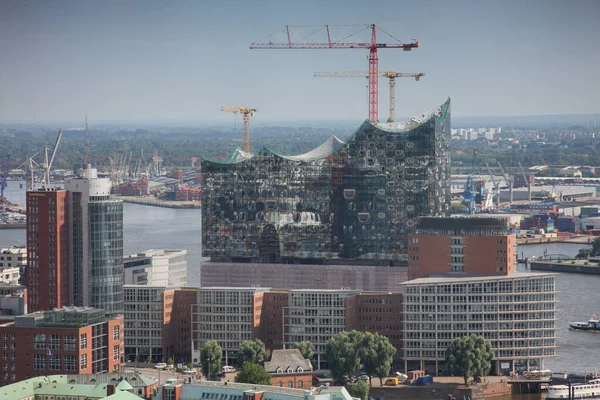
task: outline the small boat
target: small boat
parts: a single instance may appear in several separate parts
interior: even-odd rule
[[[569,385],[549,385],[546,400],[569,399],[577,400],[582,399],[600,399],[600,379],[596,379],[585,383],[572,384],[570,387],[572,392],[572,396],[569,395]]]
[[[595,331],[600,331],[600,320],[594,315],[592,315],[591,319],[590,319],[586,322],[570,322],[569,324],[570,328],[574,330]]]

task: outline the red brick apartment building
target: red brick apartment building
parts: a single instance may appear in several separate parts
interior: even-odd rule
[[[26,199],[27,229],[27,245],[28,261],[26,277],[26,285],[28,289],[28,312],[34,312],[59,308],[69,304],[69,234],[67,221],[66,190],[48,189],[27,192]]]
[[[170,336],[173,341],[172,348],[172,353],[175,361],[180,362],[182,361],[187,362],[191,361],[191,342],[192,338],[191,331],[191,311],[192,307],[197,301],[197,289],[193,288],[182,288],[174,291],[173,306],[170,326],[171,332]]]
[[[5,385],[37,376],[65,374],[88,374],[119,371],[123,355],[123,317],[106,317],[104,310],[91,308],[66,307],[57,310],[33,313],[16,317],[14,321],[0,325],[0,346],[2,346],[2,354],[0,374],[0,385]]]
[[[425,217],[420,219],[416,233],[409,235],[408,252],[408,276],[409,280],[428,277],[432,274],[497,275],[507,275],[515,271],[515,257],[516,236],[508,233],[508,221],[504,218],[482,217],[443,218],[437,217]]]
[[[255,335],[262,340],[269,351],[283,348],[283,323],[284,313],[288,306],[288,291],[282,290],[272,290],[263,294],[263,300],[261,316],[260,328]]]

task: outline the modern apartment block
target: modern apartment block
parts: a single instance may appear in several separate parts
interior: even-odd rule
[[[148,250],[124,257],[125,285],[140,285],[182,287],[187,285],[187,250]]]
[[[192,309],[192,357],[195,362],[200,359],[200,351],[207,340],[214,340],[218,341],[227,360],[235,360],[241,343],[246,340],[252,340],[256,337],[260,323],[264,292],[270,289],[249,287],[243,288],[221,287],[204,287],[197,290],[197,303]]]
[[[493,374],[507,374],[511,371],[523,368],[528,370],[544,368],[544,359],[555,356],[555,283],[553,274],[515,272],[507,276],[449,277],[420,278],[403,283],[404,293],[403,305],[404,315],[404,350],[405,370],[421,369],[436,373],[444,369],[444,361],[447,348],[454,339],[473,333],[482,336],[492,344],[495,354],[492,370]]]
[[[408,254],[408,279],[424,278],[437,274],[453,274],[458,276],[473,275],[507,275],[515,271],[516,265],[516,236],[508,233],[508,224],[506,219],[485,217],[461,217],[457,218],[431,217],[419,218],[417,232],[409,235]]]
[[[68,194],[68,207],[69,277],[70,303],[79,306],[89,306],[103,309],[108,315],[123,314],[123,290],[124,280],[123,257],[123,208],[122,201],[110,197],[111,184],[109,178],[99,178],[96,169],[87,164],[79,172],[78,177],[65,179],[65,188]],[[34,259],[32,253],[29,258]]]
[[[296,342],[307,341],[313,343],[315,355],[315,369],[327,369],[327,362],[324,356],[326,351],[326,345],[329,339],[345,330],[346,320],[346,299],[351,296],[360,294],[360,291],[342,289],[338,291],[301,289],[289,291],[288,306],[284,308],[283,327],[283,340],[286,347],[291,348]]]
[[[198,292],[198,288],[182,288],[174,291],[173,306],[171,320],[170,334],[173,341],[173,349],[172,347],[174,361],[178,363],[182,362],[186,364],[192,361],[192,328],[192,323],[192,309],[197,304]]]
[[[26,283],[27,250],[26,246],[13,246],[0,250],[0,270],[6,271],[8,267],[12,272],[14,268],[18,268],[18,277],[19,281],[15,283],[25,285]],[[3,281],[7,281],[6,276],[3,276]],[[9,279],[14,280],[14,275]]]
[[[128,361],[136,361],[144,362],[149,359],[153,362],[166,362],[173,354],[173,340],[170,325],[173,311],[174,289],[163,286],[124,285],[124,296],[125,357]]]
[[[38,312],[16,317],[14,321],[0,325],[0,344],[4,349],[3,358],[0,363],[3,367],[0,371],[0,386],[37,376],[55,374],[87,374],[120,371],[123,353],[123,320],[121,316],[107,317],[104,310],[75,307],[64,307],[53,311]]]
[[[69,219],[67,191],[51,188],[28,191],[26,195],[27,230],[26,229],[28,264],[26,274],[26,285],[29,291],[28,306],[30,312],[48,310],[72,304],[69,298],[69,271],[70,267],[69,252]]]

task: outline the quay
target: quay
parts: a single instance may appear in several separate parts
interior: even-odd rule
[[[201,208],[201,202],[197,201],[176,201],[162,200],[151,197],[124,196],[120,195],[112,195],[115,199],[120,199],[124,202],[144,205],[160,207],[182,209],[196,209]]]
[[[539,393],[548,386],[551,382],[551,377],[518,377],[516,378],[511,378],[507,380],[507,383],[512,386],[512,394],[534,394]]]
[[[587,260],[571,259],[569,260],[530,260],[528,264],[530,269],[549,272],[557,272],[572,273],[587,274],[600,275],[600,267],[597,263],[590,262]]]
[[[522,238],[516,239],[517,245],[531,245],[535,244],[556,243],[568,243],[591,244],[595,237],[588,235],[575,235],[571,236],[544,237]]]

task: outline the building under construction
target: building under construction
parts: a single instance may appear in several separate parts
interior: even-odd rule
[[[203,253],[214,261],[276,263],[352,263],[383,265],[405,265],[407,258],[407,235],[414,231],[418,216],[445,216],[450,206],[450,102],[449,98],[442,106],[405,122],[385,123],[364,122],[345,143],[334,137],[308,153],[292,156],[281,155],[265,147],[255,154],[249,154],[238,149],[227,162],[202,159],[203,189]]]

